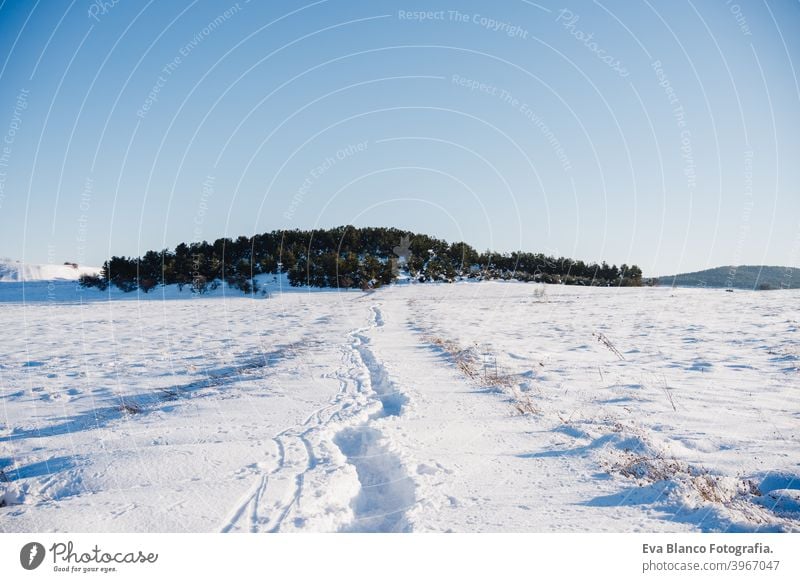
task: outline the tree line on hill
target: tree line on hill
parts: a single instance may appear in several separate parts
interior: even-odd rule
[[[273,231],[248,237],[222,238],[209,242],[180,243],[174,250],[149,251],[139,258],[113,256],[103,264],[100,275],[82,275],[80,285],[104,290],[112,285],[125,292],[140,290],[146,293],[159,286],[173,284],[200,294],[217,287],[223,282],[248,294],[258,292],[257,275],[286,273],[291,286],[370,289],[386,285],[399,279],[423,282],[451,282],[463,279],[498,279],[599,286],[640,286],[643,282],[641,269],[635,265],[609,265],[525,252],[497,253],[479,252],[464,242],[450,243],[430,236],[392,228],[361,228],[343,226],[329,229]]]

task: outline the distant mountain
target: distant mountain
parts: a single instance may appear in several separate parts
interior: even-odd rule
[[[100,272],[100,268],[79,265],[67,262],[62,264],[33,264],[7,259],[0,258],[0,282],[41,281],[67,280],[77,281],[81,275],[95,275]]]
[[[701,271],[668,276],[658,277],[658,286],[709,287],[757,290],[776,289],[791,289],[800,288],[800,269],[791,267],[769,266],[725,266]]]

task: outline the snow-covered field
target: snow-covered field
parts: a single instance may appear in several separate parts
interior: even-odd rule
[[[726,293],[720,290],[583,288],[488,282],[447,285],[399,285],[373,292],[273,293],[257,299],[235,296],[194,297],[170,291],[165,301],[156,291],[144,299],[75,291],[74,284],[27,286],[26,303],[13,300],[20,288],[0,287],[0,500],[1,531],[277,532],[306,531],[800,531],[800,291]]]

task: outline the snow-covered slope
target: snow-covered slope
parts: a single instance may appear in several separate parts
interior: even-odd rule
[[[186,285],[181,289],[176,285],[158,286],[146,293],[138,289],[131,292],[124,292],[113,285],[102,291],[95,288],[83,288],[73,280],[28,280],[24,282],[8,281],[0,284],[0,303],[22,302],[27,303],[47,302],[51,304],[56,303],[81,303],[113,301],[172,300],[232,298],[242,298],[246,297],[239,288],[231,287],[224,282],[219,282],[215,288],[210,288],[202,295],[193,293],[190,286]],[[322,289],[290,286],[286,273],[279,275],[258,275],[255,279],[258,285],[257,291],[248,297],[269,298],[276,295],[297,293],[308,294],[337,294],[338,290],[329,288]]]
[[[276,293],[255,300],[241,295],[162,300],[156,295],[138,296],[140,301],[0,303],[4,331],[0,343],[0,531],[269,531],[800,531],[800,291],[738,292],[699,290],[584,288],[488,282],[471,284],[394,286],[374,292]]]
[[[79,265],[71,263],[57,264],[31,264],[9,259],[0,259],[0,282],[16,282],[51,281],[60,280],[77,281],[82,274],[96,274],[100,273],[100,268]]]

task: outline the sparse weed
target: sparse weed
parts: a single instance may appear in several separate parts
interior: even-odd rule
[[[486,346],[480,348],[476,345],[464,348],[454,341],[431,335],[426,335],[423,340],[438,347],[448,355],[462,374],[486,388],[513,389],[514,406],[521,414],[538,413],[538,409],[534,406],[529,396],[522,398],[522,394],[517,388],[517,376],[504,372],[497,362],[497,358],[494,352]]]
[[[514,403],[514,407],[521,415],[534,414],[539,414],[541,411],[537,408],[528,394],[524,394],[516,390],[515,389],[514,394],[515,399]]]
[[[611,341],[610,339],[601,332],[593,332],[593,337],[594,337],[621,360],[625,361],[625,357],[622,354]]]
[[[653,455],[644,455],[626,451],[619,460],[610,466],[610,472],[619,474],[625,477],[645,481],[649,483],[671,480],[680,475],[691,475],[694,471],[691,467],[674,459],[668,459],[659,454]]]
[[[660,454],[647,455],[635,454],[627,450],[619,460],[610,465],[609,472],[616,473],[628,478],[635,479],[649,484],[664,481],[674,482],[686,489],[697,494],[701,500],[712,503],[729,504],[734,501],[751,496],[762,496],[761,491],[756,483],[748,479],[728,477],[712,474],[707,469],[691,465],[673,458],[667,458]]]
[[[484,379],[484,384],[491,387],[502,388],[511,388],[517,384],[516,377],[513,375],[496,371],[490,372]]]
[[[760,497],[762,494],[757,484],[750,480],[725,477],[706,473],[694,477],[689,485],[699,494],[702,499],[706,501],[727,504],[743,496],[756,496]]]
[[[475,379],[478,374],[478,358],[475,349],[471,347],[463,350],[456,342],[436,336],[426,336],[425,340],[443,350],[453,361],[459,370],[465,375],[471,379]]]
[[[665,394],[666,394],[673,409],[673,411],[678,411],[676,406],[672,395],[671,390],[667,383],[665,375],[663,378],[663,387]]]
[[[484,345],[481,350],[482,362],[482,382],[486,387],[503,388],[511,388],[517,385],[517,381],[515,376],[506,373],[499,367],[496,354],[490,346]]]

